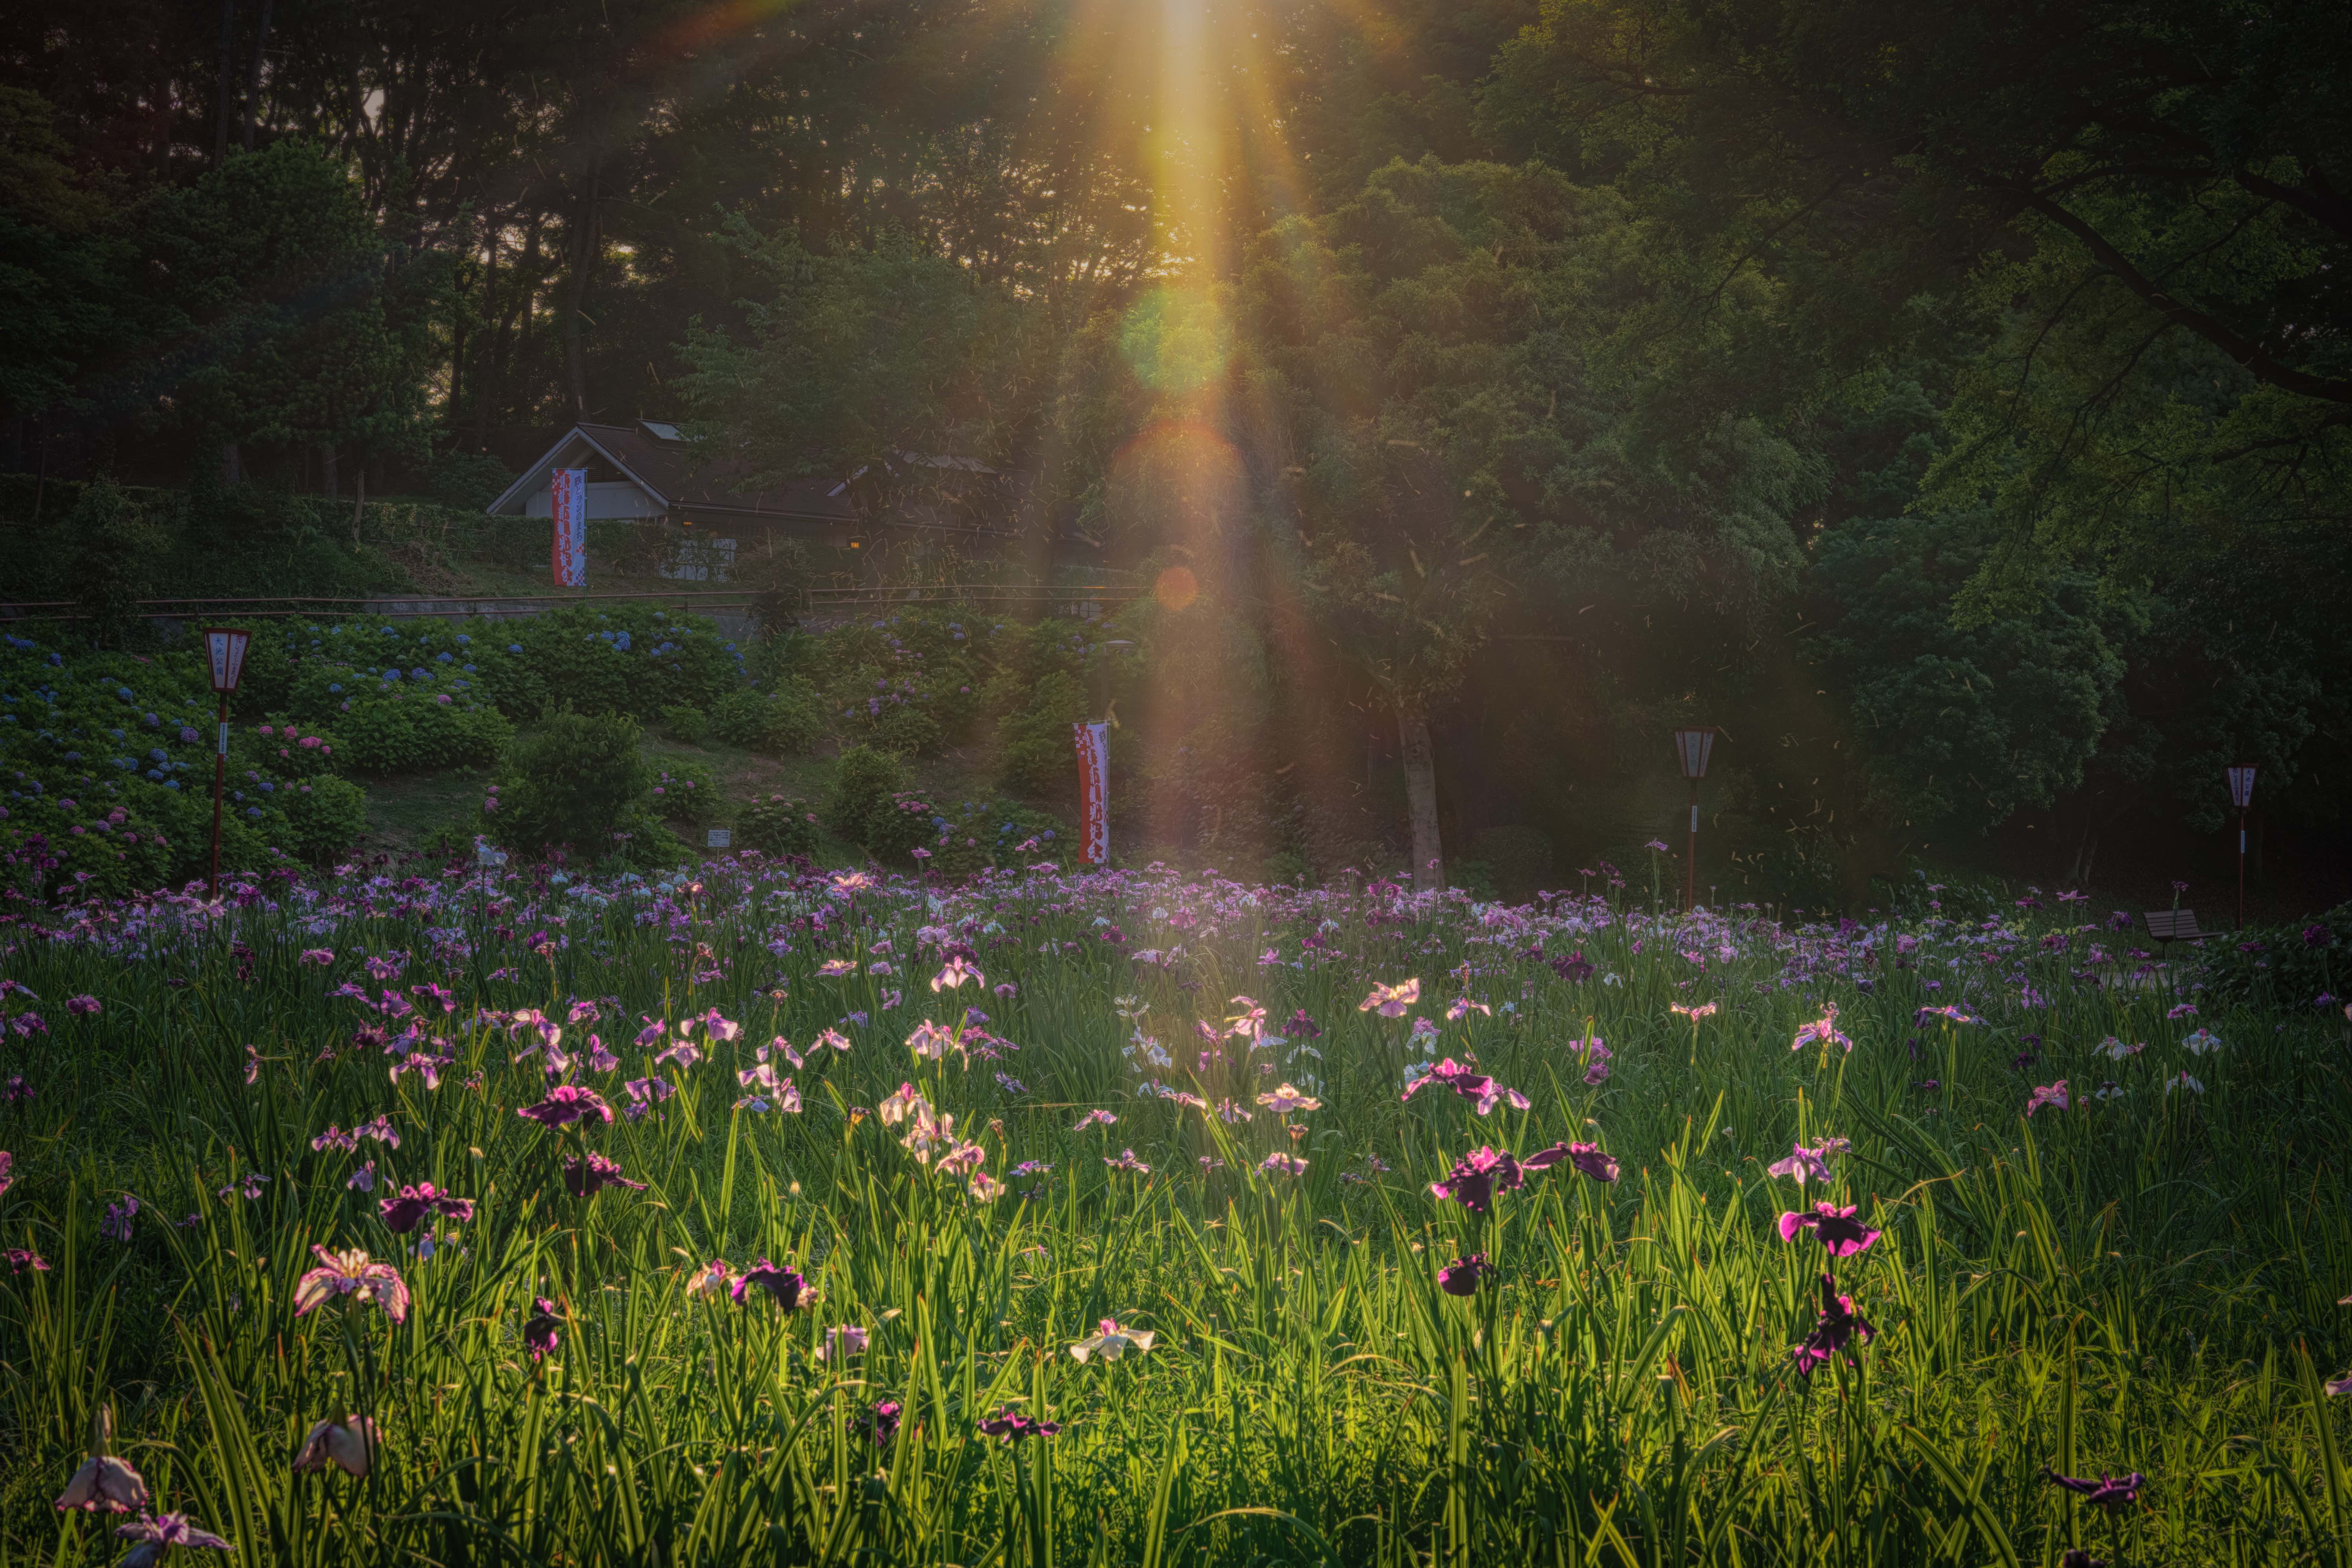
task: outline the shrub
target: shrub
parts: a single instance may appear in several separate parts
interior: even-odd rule
[[[709,715],[709,732],[723,743],[751,749],[760,744],[764,733],[770,699],[757,690],[744,689],[727,694],[712,704]]]
[[[871,840],[894,829],[898,813],[895,798],[906,784],[901,763],[893,754],[861,745],[845,750],[837,760],[823,812],[824,825],[837,836],[877,854]]]
[[[320,777],[312,782],[300,784],[282,802],[289,825],[283,847],[292,853],[315,862],[323,862],[338,855],[357,839],[366,827],[366,797],[360,786],[341,778]]]
[[[699,744],[710,731],[710,719],[702,709],[686,704],[673,704],[663,708],[660,715],[665,727],[675,740],[686,744]]]
[[[652,791],[652,808],[657,816],[698,826],[706,826],[719,820],[722,804],[711,769],[708,764],[671,758],[658,762]]]
[[[821,701],[814,690],[797,682],[782,684],[769,700],[759,742],[761,749],[779,757],[806,754],[824,739],[827,730]]]
[[[479,512],[507,489],[515,477],[501,460],[486,454],[468,454],[451,451],[440,455],[432,461],[425,474],[425,489],[433,499],[446,506],[470,512]]]
[[[904,755],[924,755],[938,752],[943,741],[943,731],[938,721],[922,707],[902,705],[887,709],[871,728],[870,743],[877,748]]]
[[[568,710],[550,715],[537,730],[518,739],[507,750],[485,808],[486,830],[502,846],[527,852],[541,852],[553,846],[569,845],[595,858],[646,834],[646,825],[652,822],[656,773],[640,750],[641,729],[634,719],[619,714],[590,714]],[[632,840],[615,839],[622,832],[632,834]]]
[[[950,877],[969,876],[984,869],[1018,866],[1075,851],[1076,845],[1066,826],[1050,814],[1005,800],[959,803],[954,808],[933,808],[926,820],[927,835],[921,847],[927,850],[926,868]]]
[[[1478,832],[1469,846],[1469,858],[1490,867],[1491,889],[1480,896],[1503,898],[1514,902],[1527,902],[1539,888],[1549,885],[1552,875],[1554,852],[1550,837],[1539,829],[1523,826],[1501,826]]]
[[[1075,784],[1076,770],[1072,725],[1085,714],[1085,702],[1077,677],[1065,670],[1053,670],[1034,679],[1023,706],[999,721],[998,733],[1002,747],[1000,767],[1004,784],[1030,795],[1065,792]]]
[[[776,793],[749,805],[738,816],[737,838],[740,846],[772,856],[813,856],[819,841],[819,818],[808,803]]]

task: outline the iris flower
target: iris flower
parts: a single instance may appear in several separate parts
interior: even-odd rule
[[[1475,1214],[1486,1215],[1496,1191],[1523,1187],[1527,1172],[1540,1171],[1570,1157],[1577,1146],[1559,1143],[1523,1159],[1484,1146],[1459,1160],[1444,1180],[1431,1184],[1431,1193],[1440,1198],[1459,1202]],[[1600,1176],[1580,1159],[1577,1165],[1599,1180],[1614,1180],[1615,1165],[1601,1156],[1609,1173]],[[1588,1154],[1592,1147],[1582,1146]]]
[[[1792,1042],[1791,1051],[1799,1051],[1810,1043],[1819,1043],[1825,1047],[1832,1044],[1842,1045],[1850,1054],[1853,1044],[1851,1038],[1835,1027],[1838,1012],[1835,1003],[1825,1003],[1825,1010],[1821,1017],[1801,1026]]]
[[[149,1500],[149,1489],[142,1475],[127,1461],[106,1452],[111,1434],[111,1412],[101,1406],[96,1424],[91,1454],[69,1480],[63,1493],[56,1500],[55,1507],[60,1511],[109,1512],[143,1511]]]
[[[1369,995],[1359,1006],[1359,1011],[1375,1011],[1383,1017],[1398,1017],[1420,1000],[1420,980],[1414,977],[1394,985],[1375,983]]]
[[[1258,1095],[1256,1104],[1284,1115],[1309,1112],[1321,1110],[1321,1102],[1306,1095],[1286,1081],[1275,1093]]]
[[[533,1297],[533,1313],[526,1320],[521,1333],[522,1343],[535,1363],[557,1349],[561,1342],[560,1325],[555,1304],[548,1299]]]
[[[380,1200],[380,1207],[385,1226],[398,1235],[408,1233],[429,1213],[436,1212],[456,1222],[470,1221],[475,1212],[474,1201],[455,1197],[427,1183],[401,1189],[396,1196]]]
[[[298,1318],[331,1300],[346,1299],[380,1307],[394,1323],[404,1322],[410,1308],[410,1292],[393,1264],[372,1260],[363,1249],[333,1252],[317,1244],[312,1248],[321,1264],[298,1279],[294,1299]]]
[[[1877,1331],[1855,1311],[1851,1298],[1838,1293],[1829,1274],[1821,1275],[1821,1302],[1818,1327],[1790,1352],[1801,1376],[1809,1377],[1812,1371],[1826,1364],[1843,1352],[1853,1364],[1860,1364],[1851,1347],[1855,1340],[1866,1343]]]
[[[1442,1289],[1450,1294],[1465,1297],[1474,1293],[1481,1279],[1494,1269],[1485,1253],[1474,1253],[1455,1258],[1438,1271],[1438,1282]]]
[[[117,1568],[151,1568],[172,1550],[184,1548],[203,1548],[235,1551],[233,1543],[194,1524],[184,1513],[167,1513],[140,1520],[118,1527],[118,1536],[139,1542]]]
[[[597,1117],[609,1123],[613,1118],[611,1109],[603,1099],[593,1090],[575,1085],[559,1085],[549,1091],[545,1099],[534,1105],[519,1109],[518,1116],[534,1121],[550,1129],[561,1128],[592,1117]]]
[[[765,1290],[784,1310],[789,1310],[807,1304],[814,1300],[814,1293],[809,1283],[795,1269],[773,1264],[763,1258],[733,1280],[730,1292],[732,1300],[740,1304],[745,1302],[752,1289]]]
[[[1116,1123],[1118,1118],[1114,1113],[1103,1108],[1086,1111],[1071,1130],[1075,1134],[1095,1125],[1108,1126]]]
[[[1580,1173],[1597,1183],[1611,1184],[1618,1180],[1621,1167],[1614,1159],[1600,1150],[1597,1143],[1570,1143],[1563,1145],[1569,1163]],[[1531,1164],[1535,1157],[1522,1164]]]
[[[1826,1183],[1831,1179],[1830,1162],[1838,1154],[1847,1151],[1851,1146],[1847,1140],[1832,1137],[1824,1139],[1819,1146],[1810,1148],[1801,1144],[1793,1145],[1790,1156],[1767,1166],[1769,1175],[1792,1177],[1801,1187],[1809,1179]]]
[[[870,1337],[866,1330],[857,1325],[839,1325],[826,1331],[824,1344],[816,1352],[817,1360],[835,1361],[863,1353],[869,1348]]]
[[[2147,1478],[2139,1472],[2130,1472],[2120,1478],[2103,1475],[2095,1480],[2060,1475],[2045,1468],[2042,1472],[2043,1478],[2054,1484],[2084,1497],[2086,1500],[2113,1513],[2119,1513],[2137,1501],[2139,1492],[2147,1484]]]
[[[1000,1410],[993,1417],[979,1424],[978,1432],[980,1436],[998,1437],[1007,1447],[1032,1437],[1055,1436],[1061,1429],[1060,1424],[1050,1421],[1037,1421],[1006,1410]]]
[[[1083,1363],[1098,1355],[1103,1361],[1115,1362],[1130,1350],[1139,1353],[1150,1352],[1156,1336],[1155,1331],[1124,1328],[1113,1319],[1107,1318],[1099,1321],[1097,1331],[1068,1348],[1074,1359]]]
[[[1458,1095],[1475,1101],[1477,1115],[1488,1115],[1496,1104],[1507,1098],[1515,1109],[1525,1110],[1529,1106],[1524,1096],[1497,1085],[1491,1077],[1478,1073],[1447,1058],[1406,1085],[1400,1100],[1409,1100],[1422,1089],[1435,1082],[1452,1089]]]
[[[2046,1086],[2037,1086],[2032,1089],[2024,1114],[2030,1116],[2045,1104],[2062,1111],[2069,1109],[2067,1081],[2063,1079]]]
[[[367,1476],[381,1439],[373,1423],[360,1415],[348,1415],[342,1424],[321,1419],[309,1430],[290,1467],[297,1475],[321,1471],[331,1464],[356,1479]]]
[[[1868,1249],[1883,1232],[1866,1226],[1853,1217],[1858,1213],[1856,1205],[1839,1207],[1828,1203],[1818,1203],[1811,1213],[1794,1212],[1783,1213],[1779,1222],[1779,1231],[1784,1242],[1794,1242],[1800,1230],[1811,1229],[1833,1258],[1849,1258]]]
[[[943,968],[930,980],[930,987],[935,993],[944,989],[958,989],[968,980],[975,982],[984,988],[987,980],[983,973],[960,954],[949,959]]]
[[[888,1447],[898,1426],[902,1412],[900,1401],[884,1400],[876,1403],[863,1418],[862,1426],[877,1447]]]
[[[600,1154],[590,1152],[583,1158],[566,1158],[563,1170],[563,1184],[574,1198],[588,1198],[607,1186],[618,1186],[637,1191],[646,1190],[646,1184],[625,1179],[617,1162]]]
[[[1266,1156],[1258,1168],[1264,1173],[1300,1175],[1307,1170],[1308,1163],[1306,1159],[1295,1157],[1276,1152]]]

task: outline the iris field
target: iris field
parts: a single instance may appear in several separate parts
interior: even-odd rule
[[[2192,949],[2150,957],[2105,910],[1920,887],[1897,914],[1794,927],[1753,910],[1654,915],[1620,886],[1509,909],[1373,884],[1298,891],[1151,868],[1076,876],[1046,867],[953,887],[743,857],[655,880],[418,864],[235,882],[218,905],[186,894],[48,908],[19,898],[0,930],[0,1131],[10,1169],[0,1202],[0,1539],[10,1561],[300,1563],[2352,1563],[2352,1404],[2328,1389],[2352,1361],[2344,1014],[2303,995],[2219,1005]]]

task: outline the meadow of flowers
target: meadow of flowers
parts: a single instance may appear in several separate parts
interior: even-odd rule
[[[1792,929],[1749,909],[1663,916],[1577,893],[1511,909],[1374,884],[1303,891],[1151,869],[884,879],[745,856],[656,879],[426,863],[241,880],[225,896],[7,904],[0,931],[0,1410],[5,1550],[46,1561],[317,1563],[2339,1563],[2352,1552],[2347,1309],[2344,1015],[2303,997],[2211,1005],[2192,951],[2160,963],[2077,900],[2025,909],[1926,891],[1901,915]]]

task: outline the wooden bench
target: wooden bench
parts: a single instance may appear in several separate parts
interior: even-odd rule
[[[2149,936],[2166,944],[2174,940],[2194,942],[2204,940],[2206,934],[2198,926],[2194,910],[2185,909],[2145,911],[2144,918]]]

